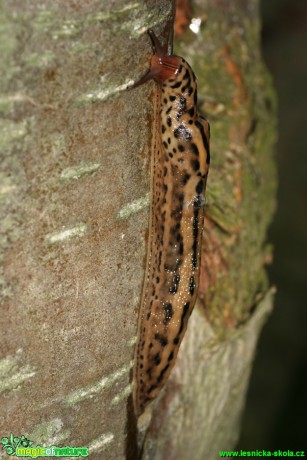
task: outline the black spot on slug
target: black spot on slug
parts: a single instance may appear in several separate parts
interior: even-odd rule
[[[180,228],[180,222],[178,222],[172,227],[171,228],[171,234],[175,235],[178,231]]]
[[[147,391],[148,395],[149,394],[158,387],[156,386],[158,385],[155,384],[151,385],[151,386]]]
[[[207,154],[207,164],[211,163],[210,162],[210,152],[209,143],[206,135],[202,124],[197,120],[195,121],[195,125],[199,130],[201,134],[204,146],[206,150]]]
[[[183,331],[183,330],[185,323],[185,318],[189,310],[190,304],[189,300],[188,302],[185,303],[183,307],[183,310],[181,318],[181,322],[180,327],[175,339],[174,340],[174,344],[175,342],[175,341],[178,337],[178,341],[179,343],[179,338]]]
[[[170,128],[172,124],[172,120],[171,117],[167,117],[167,124]]]
[[[200,167],[200,164],[198,160],[197,159],[193,159],[192,161],[191,159],[191,165],[194,171],[198,171]]]
[[[197,265],[197,259],[195,255],[196,254],[193,254],[192,259],[192,266],[193,270],[195,270]]]
[[[163,369],[160,374],[157,380],[159,384],[162,380],[163,378],[163,376],[164,374],[169,367],[169,364],[167,364]]]
[[[194,208],[194,212],[193,227],[193,235],[194,239],[193,246],[193,250],[197,251],[196,250],[197,246],[198,228],[198,214],[199,210]]]
[[[182,317],[181,319],[183,320],[185,317],[188,311],[190,306],[190,302],[189,301],[184,304],[184,305]]]
[[[176,128],[174,132],[174,135],[177,139],[180,135],[180,131],[179,128]]]
[[[156,333],[154,337],[156,341],[160,343],[162,347],[165,347],[168,343],[168,342],[167,338],[162,335],[158,333]]]
[[[161,361],[160,353],[158,352],[153,358],[153,360],[155,364],[155,365],[159,365]]]
[[[163,322],[166,324],[170,321],[173,315],[173,307],[171,303],[166,303],[164,306],[164,313],[165,317]]]
[[[202,179],[198,182],[198,183],[196,187],[196,192],[199,196],[201,194],[204,188],[204,183]]]
[[[190,131],[185,126],[181,124],[174,130],[174,135],[176,138],[180,138],[179,137],[184,139],[187,141],[191,140],[192,139],[192,135]]]
[[[194,104],[196,107],[197,103],[197,93],[195,90],[194,97]]]
[[[181,193],[178,193],[177,197],[179,202],[182,203],[183,203],[184,199],[184,192],[179,192]]]
[[[197,145],[195,143],[191,143],[191,148],[194,154],[198,155],[197,156],[199,155],[199,151]]]
[[[180,279],[180,275],[176,274],[178,275],[174,275],[173,280],[173,284],[169,289],[169,293],[174,294],[178,293],[177,292]],[[169,319],[171,319],[171,318],[173,314],[173,309],[171,304],[166,304],[169,305],[171,308],[171,315]]]
[[[177,258],[179,259],[176,259],[176,263],[175,270],[177,270],[182,264],[183,260],[181,258]]]
[[[194,294],[195,286],[195,281],[194,276],[191,276],[189,282],[189,291],[192,296]]]
[[[179,81],[173,85],[170,85],[172,86],[170,87],[175,89],[180,87],[182,82],[180,81]]]
[[[181,96],[179,101],[180,105],[180,109],[183,114],[186,110],[186,98],[183,96]]]
[[[183,185],[186,185],[190,178],[191,176],[189,175],[191,174],[185,173],[182,180]]]
[[[194,239],[192,249],[193,253],[192,254],[192,266],[193,270],[195,270],[197,265],[197,250],[198,230],[198,223],[199,209],[198,207],[194,207],[194,211],[193,228],[193,237]]]
[[[190,78],[190,74],[188,69],[186,69],[186,71],[183,77],[183,80],[189,78]]]

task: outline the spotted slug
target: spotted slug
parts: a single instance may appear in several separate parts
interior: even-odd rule
[[[204,217],[205,189],[210,159],[209,144],[209,122],[197,112],[197,89],[196,78],[189,64],[182,58],[175,55],[168,55],[153,32],[149,31],[155,50],[148,73],[133,86],[142,84],[153,78],[157,84],[152,151],[152,178],[151,191],[152,197],[149,230],[149,237],[146,270],[142,296],[135,356],[134,381],[134,405],[137,416],[141,415],[146,407],[157,395],[166,382],[175,363],[177,354],[196,300],[199,281],[201,243]]]

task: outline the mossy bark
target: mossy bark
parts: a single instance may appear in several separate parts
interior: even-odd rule
[[[153,82],[133,91],[126,91],[127,86],[147,71],[152,50],[146,31],[151,26],[158,34],[164,29],[171,7],[168,0],[142,2],[56,1],[15,0],[1,2],[1,95],[1,242],[1,341],[0,432],[3,436],[24,434],[37,445],[89,446],[92,460],[136,458],[135,426],[128,402],[131,392],[130,374],[146,255],[146,231],[149,217],[150,151]],[[270,79],[262,63],[259,48],[259,20],[256,0],[240,1],[195,0],[192,5],[194,17],[202,18],[200,33],[186,32],[175,50],[191,63],[199,80],[200,108],[209,118],[212,130],[212,163],[207,187],[208,201],[199,301],[193,314],[172,377],[156,403],[144,441],[142,459],[218,458],[218,450],[232,449],[238,436],[240,419],[256,343],[263,323],[273,303],[263,266],[270,257],[265,243],[267,228],[274,210],[275,172],[272,151],[275,135],[275,101]]]

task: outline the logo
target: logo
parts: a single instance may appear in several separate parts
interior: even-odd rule
[[[9,455],[16,455],[16,449],[20,446],[24,448],[26,448],[30,447],[33,443],[33,441],[28,440],[23,434],[19,439],[18,437],[14,437],[12,433],[11,433],[9,438],[5,437],[3,437],[1,441],[2,447],[6,452]]]
[[[27,457],[35,458],[40,457],[86,457],[89,455],[87,447],[72,447],[68,446],[64,447],[52,446],[47,447],[39,446],[33,446],[33,441],[29,440],[23,435],[16,437],[11,433],[9,437],[3,437],[1,440],[2,448],[8,456]]]

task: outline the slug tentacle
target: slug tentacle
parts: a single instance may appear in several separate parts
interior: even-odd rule
[[[152,401],[166,382],[173,366],[191,314],[196,300],[199,281],[201,242],[204,217],[205,189],[210,159],[209,144],[209,124],[206,119],[198,115],[196,78],[190,66],[184,59],[177,56],[167,55],[154,33],[149,31],[155,49],[150,70],[136,85],[142,84],[152,78],[160,85],[157,94],[153,142],[152,177],[152,198],[146,273],[143,290],[135,355],[134,384],[134,402],[136,414],[140,416],[148,403]]]
[[[162,83],[166,80],[173,77],[177,74],[180,64],[181,58],[171,55],[167,55],[165,50],[156,36],[152,30],[149,30],[148,32],[152,40],[155,49],[155,53],[151,60],[151,65],[148,73],[143,76],[139,81],[134,84],[131,88],[134,88],[143,84],[149,80],[152,79],[159,83]]]

